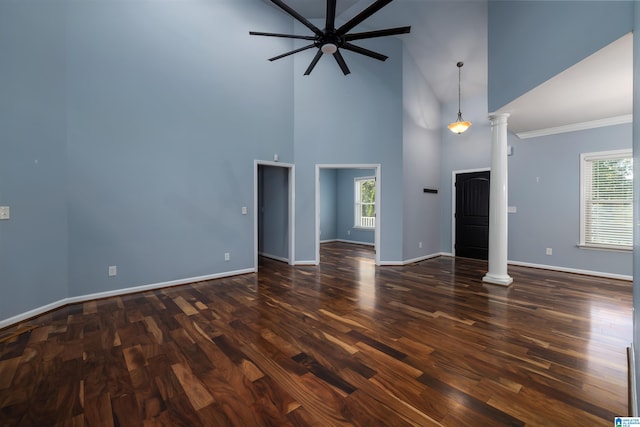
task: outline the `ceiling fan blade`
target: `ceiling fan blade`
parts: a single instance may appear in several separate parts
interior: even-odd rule
[[[295,39],[314,40],[317,38],[313,36],[308,36],[294,35],[286,34],[274,33],[260,32],[250,31],[249,33],[250,35],[265,36],[274,37],[291,38]]]
[[[372,31],[357,33],[347,34],[344,36],[345,40],[350,41],[371,38],[379,37],[409,33],[411,28],[409,25],[405,27],[401,27]]]
[[[385,61],[389,57],[378,53],[358,46],[348,43],[344,43],[340,48],[346,49],[381,61]]]
[[[302,51],[315,47],[315,44],[311,44],[300,48],[268,59],[270,61],[274,61],[285,57]]]
[[[341,69],[344,75],[346,75],[350,74],[350,71],[346,63],[339,50],[333,54],[333,55]]]
[[[326,16],[326,20],[325,29],[327,30],[331,30],[335,29],[336,4],[337,0],[327,0]]]
[[[322,57],[323,53],[319,48],[315,56],[305,72],[304,75],[309,75],[312,71],[318,62],[321,57]]]
[[[287,13],[306,26],[317,35],[322,35],[322,31],[293,9],[280,0],[271,0],[272,4],[273,3]]]
[[[344,35],[354,27],[369,17],[388,4],[393,0],[376,0],[373,4],[368,7],[342,26],[336,31],[340,35]]]

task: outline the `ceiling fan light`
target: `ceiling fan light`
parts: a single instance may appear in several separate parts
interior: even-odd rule
[[[332,43],[326,43],[322,45],[321,50],[324,54],[333,54],[338,50],[337,45],[336,45]]]

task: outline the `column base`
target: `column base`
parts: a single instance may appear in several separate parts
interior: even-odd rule
[[[487,274],[482,278],[483,282],[499,285],[504,286],[508,286],[513,283],[513,278],[508,275],[498,275],[489,273],[485,273]]]

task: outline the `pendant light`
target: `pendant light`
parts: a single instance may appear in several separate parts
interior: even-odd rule
[[[467,130],[472,124],[470,121],[463,121],[460,109],[460,82],[461,68],[464,64],[463,62],[459,62],[455,65],[457,65],[459,73],[458,96],[458,101],[459,107],[456,121],[448,125],[448,127],[451,131],[455,133],[460,134]]]

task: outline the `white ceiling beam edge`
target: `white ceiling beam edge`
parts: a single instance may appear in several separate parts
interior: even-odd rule
[[[622,124],[633,122],[633,114],[626,114],[624,115],[596,120],[549,128],[531,131],[516,133],[516,136],[521,139],[526,139],[557,134],[572,132]]]

